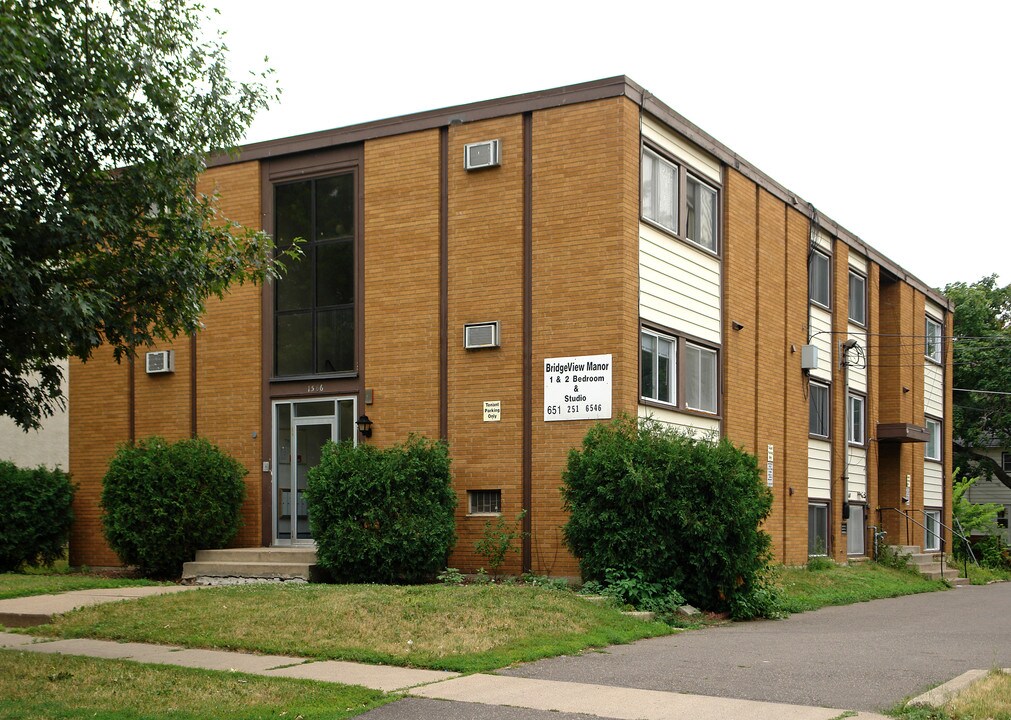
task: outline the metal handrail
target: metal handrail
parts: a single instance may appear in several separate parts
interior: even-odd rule
[[[968,552],[964,568],[966,577],[968,577],[967,566],[968,558],[972,558],[973,565],[979,565],[978,561],[975,556],[969,541],[965,536],[963,532],[958,531],[939,520],[938,523],[942,528],[947,529],[955,536],[961,539],[965,545]],[[882,510],[893,510],[906,519],[907,523],[907,537],[908,535],[908,523],[910,522],[924,529],[925,533],[929,531],[924,524],[919,523],[916,519],[901,509],[896,507],[879,507],[877,509],[880,515]],[[939,536],[941,546],[940,550],[941,560],[942,578],[943,576],[945,549],[945,545],[943,533]],[[958,523],[961,529],[961,524],[957,519],[953,520]],[[925,516],[926,511],[922,509],[921,510]]]

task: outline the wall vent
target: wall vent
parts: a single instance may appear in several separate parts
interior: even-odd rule
[[[174,351],[170,350],[160,351],[147,352],[145,358],[145,367],[147,374],[155,374],[170,373],[174,372]]]
[[[464,345],[465,349],[473,349],[492,348],[499,347],[500,342],[499,337],[499,321],[491,322],[468,324],[464,325]]]
[[[464,158],[466,170],[472,170],[490,167],[495,167],[500,165],[500,139],[495,139],[476,143],[466,144],[464,150],[465,156]]]

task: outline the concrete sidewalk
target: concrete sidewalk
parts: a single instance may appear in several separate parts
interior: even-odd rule
[[[260,655],[149,644],[83,639],[53,640],[0,632],[0,648],[24,651],[113,659],[278,677],[303,679],[363,686],[387,692],[403,692],[414,697],[491,706],[502,706],[554,713],[570,713],[625,720],[682,720],[699,718],[709,720],[829,720],[845,715],[845,710],[722,698],[600,685],[478,674],[462,677],[457,673],[336,661],[315,661],[293,656]],[[866,713],[845,716],[871,720],[888,720],[883,716]]]
[[[56,594],[32,596],[0,600],[0,625],[8,627],[30,627],[49,623],[54,615],[64,613],[78,608],[92,605],[198,589],[193,586],[165,585],[161,586],[144,586],[72,591]]]

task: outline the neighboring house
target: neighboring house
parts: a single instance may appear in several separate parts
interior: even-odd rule
[[[38,430],[24,431],[6,416],[0,416],[0,460],[8,460],[21,467],[32,468],[42,465],[51,468],[69,469],[69,417],[66,410],[62,410],[43,420],[42,427]],[[68,369],[66,360],[60,363],[64,379],[62,386],[64,396],[66,397]]]
[[[1011,543],[1011,534],[1008,527],[1008,520],[1011,513],[1011,490],[992,474],[976,481],[969,489],[965,496],[970,502],[979,504],[992,503],[1002,506],[1003,510],[998,513],[997,521],[1004,539],[1005,543]],[[1001,447],[990,447],[979,451],[983,454],[991,458],[1002,467],[1005,472],[1011,473],[1011,451]]]
[[[78,485],[71,561],[100,567],[118,562],[102,540],[97,503],[105,467],[118,442],[150,435],[209,437],[249,468],[240,547],[312,543],[302,495],[305,473],[330,438],[388,445],[413,433],[449,440],[459,501],[453,566],[472,571],[481,563],[473,549],[489,516],[515,518],[526,508],[524,548],[508,570],[577,576],[578,565],[565,548],[561,528],[566,518],[559,491],[567,455],[593,423],[629,412],[693,431],[722,435],[756,454],[775,501],[766,524],[777,560],[798,565],[814,552],[840,559],[869,552],[872,526],[884,527],[891,542],[938,546],[950,521],[950,306],[946,299],[623,76],[246,146],[236,156],[212,161],[198,187],[219,192],[225,216],[273,233],[281,247],[302,236],[306,259],[273,285],[236,287],[223,301],[210,300],[202,331],[132,365],[115,365],[109,351],[71,369],[71,468]],[[374,426],[365,440],[355,424],[364,415]]]

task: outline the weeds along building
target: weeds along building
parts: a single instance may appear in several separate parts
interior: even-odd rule
[[[118,366],[106,351],[70,369],[71,470],[78,485],[70,561],[98,567],[118,564],[102,538],[99,503],[102,476],[117,443],[147,436],[206,436],[240,460],[250,472],[239,547],[312,543],[301,487],[325,440],[350,438],[386,446],[415,433],[449,440],[458,497],[458,543],[450,563],[468,571],[482,564],[473,549],[490,515],[522,519],[528,534],[507,570],[575,576],[579,567],[564,547],[560,479],[569,449],[578,446],[591,424],[624,412],[727,438],[756,454],[775,499],[767,525],[778,560],[795,565],[818,553],[841,559],[870,552],[872,527],[884,527],[888,541],[930,547],[949,542],[950,509],[951,309],[947,300],[624,76],[247,146],[236,157],[212,162],[198,184],[203,192],[218,191],[225,216],[272,233],[280,245],[303,236],[306,260],[273,285],[236,287],[223,301],[210,300],[202,331]],[[355,426],[362,415],[373,423],[367,440]]]

